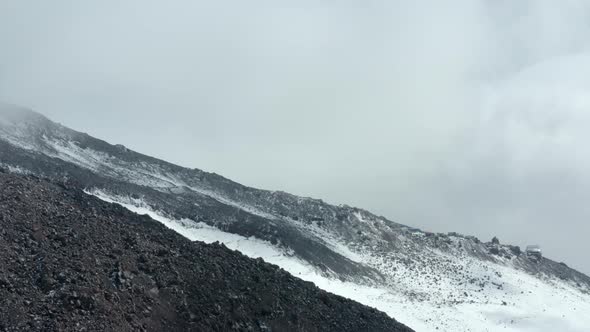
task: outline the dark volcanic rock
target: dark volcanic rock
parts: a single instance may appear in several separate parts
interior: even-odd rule
[[[321,290],[310,283],[297,279],[276,266],[248,258],[221,245],[191,242],[148,217],[134,214],[119,206],[103,202],[67,185],[56,185],[37,178],[0,173],[0,331],[140,331],[144,330],[245,331],[412,331],[383,313]]]

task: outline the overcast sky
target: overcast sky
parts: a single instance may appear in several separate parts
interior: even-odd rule
[[[332,203],[360,206],[399,222],[427,230],[473,234],[487,241],[496,234],[502,242],[524,245],[538,242],[549,256],[590,273],[590,119],[590,2],[561,0],[498,1],[468,0],[446,1],[244,1],[0,0],[0,100],[29,107],[69,127],[179,164],[221,174],[246,185],[321,198]]]

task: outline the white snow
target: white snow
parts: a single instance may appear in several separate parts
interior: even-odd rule
[[[351,250],[347,245],[343,243],[343,240],[338,238],[324,229],[320,227],[313,223],[308,224],[299,220],[289,219],[292,224],[303,230],[304,230],[303,234],[308,234],[317,238],[322,241],[325,245],[333,251],[355,262],[360,263],[364,263],[364,257]]]
[[[129,210],[138,214],[147,214],[153,219],[158,221],[176,232],[193,241],[201,241],[207,243],[212,243],[218,241],[225,244],[229,248],[233,250],[237,250],[250,257],[257,258],[263,258],[267,261],[278,265],[277,257],[281,259],[286,256],[294,259],[290,253],[282,250],[274,246],[269,242],[257,239],[252,237],[248,238],[235,234],[224,232],[215,227],[199,222],[187,219],[175,220],[166,217],[160,212],[155,211],[142,201],[138,199],[114,197],[98,190],[86,191],[88,193],[108,202],[120,204]]]
[[[210,190],[199,188],[185,184],[186,187],[196,192],[200,193],[226,205],[232,206],[249,213],[255,215],[265,218],[273,220],[278,218],[273,215],[256,208],[249,205],[236,202]]]
[[[26,169],[20,167],[7,164],[0,162],[0,167],[2,167],[6,168],[9,172],[18,174],[22,174],[26,175],[32,173]]]
[[[70,141],[63,142],[59,141],[49,140],[44,140],[57,152],[53,156],[72,163],[97,172],[101,164],[104,164],[105,159],[109,159],[107,155],[86,149],[86,150],[80,148]]]
[[[482,292],[467,284],[460,290],[466,292],[473,301],[454,304],[442,301],[414,300],[407,296],[409,290],[418,293],[432,291],[421,278],[430,278],[434,276],[409,271],[395,272],[395,279],[399,284],[381,288],[364,286],[325,277],[313,267],[289,253],[267,242],[254,238],[248,238],[224,232],[214,227],[189,220],[173,220],[154,210],[141,201],[125,197],[114,197],[99,191],[89,191],[89,193],[109,202],[117,203],[136,213],[146,214],[187,238],[194,241],[213,242],[218,241],[233,249],[253,258],[262,258],[269,263],[276,264],[297,277],[314,283],[320,288],[357,301],[380,310],[418,331],[524,331],[533,332],[552,331],[575,332],[587,331],[590,324],[590,296],[581,293],[566,283],[556,280],[543,280],[506,266],[495,264],[492,268],[488,265],[470,259],[449,257],[450,261],[461,266],[473,275],[479,275],[483,278],[493,275],[503,286],[502,290],[492,287],[486,287]],[[458,287],[449,280],[439,283],[440,296],[448,296],[456,291]],[[375,257],[364,256],[347,249],[355,259],[375,260]],[[398,271],[402,270],[404,265],[400,264],[395,266]],[[396,263],[389,262],[391,267]]]

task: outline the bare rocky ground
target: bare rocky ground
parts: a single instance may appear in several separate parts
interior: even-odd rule
[[[51,183],[35,177],[10,174],[0,170],[0,331],[232,331],[412,331],[383,313],[352,301],[323,291],[311,284],[298,279],[276,266],[248,258],[221,245],[191,242],[148,217],[134,214],[117,205],[109,204],[85,194],[74,184]]]

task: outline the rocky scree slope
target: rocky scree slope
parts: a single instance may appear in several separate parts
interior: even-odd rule
[[[0,105],[0,164],[16,172],[27,173],[58,180],[67,179],[91,190],[98,190],[120,200],[134,199],[175,220],[186,219],[190,222],[208,224],[228,233],[265,240],[316,267],[326,276],[367,285],[388,285],[419,299],[463,301],[463,283],[495,287],[489,280],[496,275],[493,271],[487,276],[474,275],[462,265],[465,261],[486,264],[506,266],[542,278],[554,278],[568,282],[587,294],[590,290],[590,277],[549,259],[530,260],[515,246],[481,242],[477,238],[456,233],[431,233],[397,223],[364,210],[347,206],[334,206],[317,199],[300,197],[282,192],[261,190],[244,186],[213,173],[185,168],[132,151],[120,145],[113,145],[53,122],[38,113],[12,106]],[[443,294],[437,291],[442,283],[449,286]],[[400,284],[399,280],[410,281],[411,285]],[[421,281],[418,290],[415,284],[416,280]],[[425,279],[423,275],[439,277]]]
[[[302,199],[282,192],[272,192],[246,187],[215,174],[195,169],[185,168],[132,151],[120,145],[113,145],[53,122],[35,112],[0,104],[0,165],[14,171],[35,174],[39,176],[59,180],[68,179],[88,188],[103,190],[118,196],[140,197],[153,207],[176,219],[188,218],[196,222],[203,222],[228,232],[248,237],[252,236],[294,251],[298,257],[321,268],[325,274],[349,280],[382,280],[380,273],[374,269],[354,261],[330,248],[322,237],[311,233],[305,228],[309,225],[334,218],[332,209],[325,211],[321,200]],[[343,224],[338,228],[348,233],[348,225]],[[348,213],[338,218],[349,218]]]
[[[586,326],[590,323],[580,312],[590,308],[590,277],[548,258],[530,259],[518,247],[496,241],[483,242],[476,238],[455,233],[434,233],[403,225],[364,210],[344,205],[335,206],[316,199],[300,197],[282,192],[261,190],[244,186],[216,174],[182,167],[135,152],[120,145],[113,145],[53,122],[38,113],[11,106],[0,106],[0,164],[12,172],[38,175],[59,181],[66,179],[102,199],[116,202],[151,215],[157,220],[165,222],[191,239],[205,241],[214,238],[253,257],[260,257],[277,264],[295,275],[319,285],[323,288],[382,310],[419,330],[475,331],[505,328],[505,321],[516,330],[537,328],[542,331],[548,320],[555,322],[556,329],[566,330],[569,325]],[[272,249],[262,253],[247,251],[252,243],[260,244],[261,240]],[[216,229],[215,236],[204,239],[204,232]]]
[[[278,267],[246,257],[221,245],[191,242],[146,216],[134,214],[115,204],[110,204],[88,195],[75,186],[47,182],[36,177],[10,174],[0,169],[0,331],[50,331],[54,330],[119,331],[189,330],[202,331],[412,331],[381,312],[323,291],[310,283],[297,279]]]

